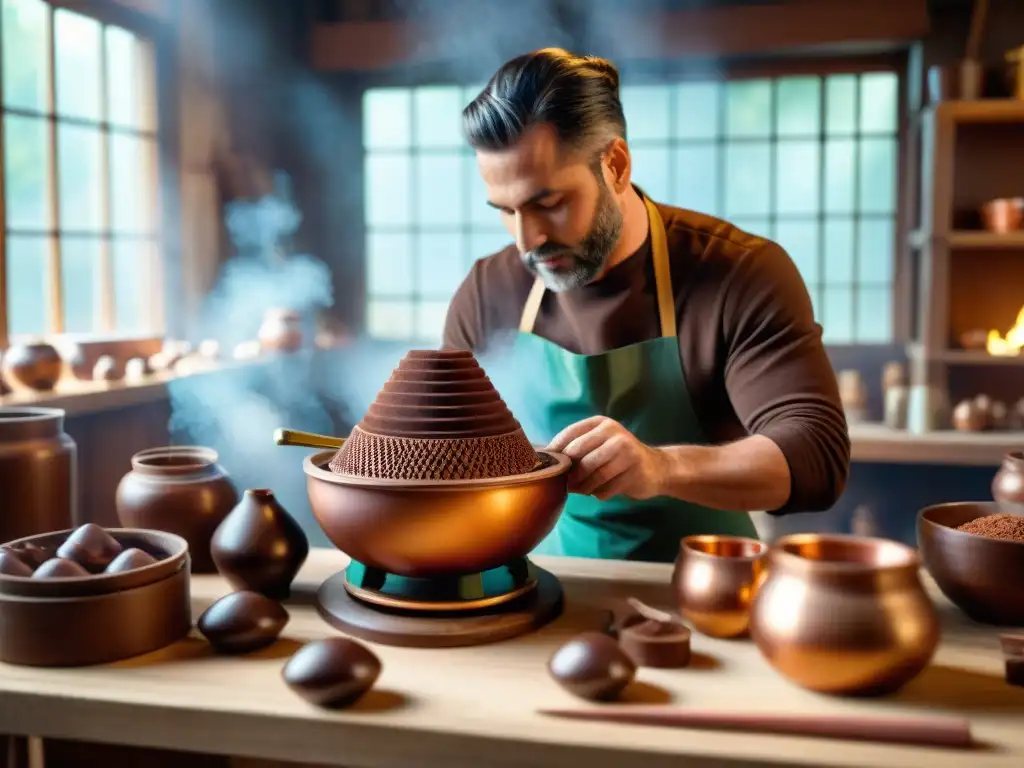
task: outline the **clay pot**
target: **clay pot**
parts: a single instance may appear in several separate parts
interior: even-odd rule
[[[295,520],[279,503],[270,489],[246,490],[241,500],[215,531],[211,545],[211,554],[218,570],[236,590],[250,590],[275,600],[285,599],[289,596],[291,583],[309,554],[309,544],[304,532]]]
[[[984,430],[987,426],[987,414],[984,409],[984,404],[980,404],[974,399],[960,401],[953,410],[952,417],[954,428],[958,431],[975,432]]]
[[[983,226],[987,231],[1000,234],[1004,234],[1024,229],[1024,197],[1018,198],[995,199],[987,202],[982,206],[981,211]]]
[[[993,497],[1004,514],[1024,515],[1024,452],[1014,452],[1007,454],[1004,458],[1000,469],[993,479],[991,488]]]
[[[0,515],[0,543],[33,535],[71,528],[76,521],[77,494],[76,481],[76,444],[64,431],[64,411],[59,409],[28,407],[0,408],[0,506],[5,512]]]
[[[265,351],[294,351],[300,349],[303,343],[302,317],[298,311],[280,308],[271,308],[265,313],[263,322],[258,332],[258,337],[261,347]]]
[[[12,384],[19,384],[30,389],[41,391],[52,390],[61,377],[64,367],[64,362],[57,350],[50,344],[40,342],[13,346],[5,354],[3,360],[3,370],[6,380]]]
[[[212,449],[195,446],[153,448],[137,453],[132,459],[132,470],[121,479],[116,492],[116,507],[119,520],[124,527],[161,530],[179,535],[189,543],[193,573],[213,573],[217,571],[210,550],[213,533],[238,502],[238,493],[225,471],[217,464],[218,456]]]

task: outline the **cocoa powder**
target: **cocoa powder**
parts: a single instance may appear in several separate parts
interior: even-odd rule
[[[995,539],[1024,542],[1024,517],[1005,514],[997,514],[977,518],[959,526],[956,530]]]

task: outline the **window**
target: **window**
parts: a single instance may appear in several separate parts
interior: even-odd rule
[[[151,44],[128,31],[64,9],[56,9],[41,0],[2,0],[2,136],[0,163],[2,168],[4,238],[0,258],[7,335],[13,338],[56,334],[137,335],[159,330],[158,241],[156,207],[155,79]]]
[[[891,342],[896,214],[898,76],[892,72],[844,74],[622,86],[622,94],[634,167],[633,178],[653,199],[725,218],[746,230],[774,239],[789,251],[805,279],[828,344]],[[495,211],[488,207],[474,161],[459,132],[460,111],[479,88],[422,87],[371,89],[364,95],[367,287],[367,331],[371,336],[434,342],[440,338],[448,300],[473,261],[511,242]]]

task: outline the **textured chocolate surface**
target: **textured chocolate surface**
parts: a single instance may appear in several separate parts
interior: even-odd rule
[[[382,479],[427,480],[479,479],[524,474],[536,466],[538,458],[522,429],[470,351],[413,350],[407,354],[330,464],[332,472]]]

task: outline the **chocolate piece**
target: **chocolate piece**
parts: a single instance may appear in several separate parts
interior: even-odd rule
[[[157,563],[157,559],[152,556],[148,553],[138,548],[130,548],[124,550],[113,559],[105,569],[105,573],[117,573],[136,569]]]
[[[547,665],[549,674],[566,690],[581,698],[591,700],[609,700],[617,696],[635,677],[636,665],[611,636],[596,632],[587,632],[574,637],[554,652]]]
[[[1008,684],[1016,686],[1024,686],[1024,634],[1012,634],[1006,633],[1000,635],[1000,642],[1005,660],[1005,679]]]
[[[51,558],[55,556],[56,550],[54,547],[44,547],[34,543],[28,542],[15,545],[11,545],[3,547],[3,551],[8,551],[14,554],[23,562],[33,569],[33,570]]]
[[[216,652],[227,654],[239,654],[252,652],[268,646],[275,642],[290,618],[286,610],[278,603],[258,593],[249,591],[238,591],[221,598],[209,606],[200,616],[197,622],[197,629],[210,643]]]
[[[0,551],[0,574],[11,576],[29,577],[33,575],[33,569],[16,555],[13,551],[8,550]]]
[[[621,623],[618,634],[620,646],[636,665],[660,668],[677,668],[687,666],[691,659],[691,630],[675,615],[652,608],[630,597],[629,604],[634,612]]]
[[[58,578],[77,578],[86,577],[90,575],[88,571],[75,561],[59,557],[55,557],[48,560],[38,567],[31,576],[35,579]]]
[[[96,573],[102,572],[107,566],[124,548],[106,531],[102,527],[89,522],[73,531],[59,548],[56,553],[58,557],[74,561],[89,571]]]
[[[341,708],[351,705],[373,687],[380,674],[382,666],[380,659],[367,647],[349,638],[334,637],[307,643],[291,657],[282,670],[282,678],[291,690],[314,705],[326,708]]]

